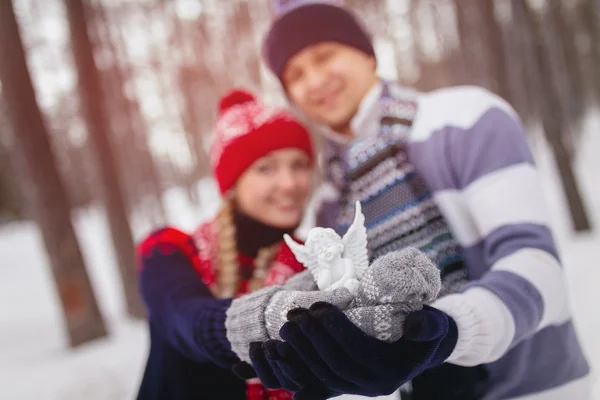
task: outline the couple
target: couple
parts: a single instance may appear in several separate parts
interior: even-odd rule
[[[285,2],[264,41],[264,57],[294,107],[321,127],[324,143],[321,157],[327,195],[319,209],[317,224],[344,233],[353,221],[355,200],[361,202],[366,221],[370,259],[374,262],[409,246],[422,250],[408,261],[418,263],[422,253],[438,267],[443,286],[438,297],[396,327],[405,333],[394,342],[376,340],[350,321],[345,308],[350,304],[341,292],[309,292],[315,284],[282,240],[284,233],[292,234],[299,224],[311,189],[316,159],[308,131],[289,113],[263,105],[244,91],[234,91],[222,98],[211,157],[213,169],[225,202],[214,222],[203,225],[191,236],[170,227],[153,233],[140,246],[140,286],[150,320],[151,349],[138,399],[292,399],[325,399],[346,393],[370,396],[388,394],[411,381],[411,399],[589,399],[589,368],[576,337],[569,310],[564,276],[543,208],[543,196],[520,120],[508,103],[481,88],[459,87],[420,94],[378,78],[372,41],[354,14],[332,1],[295,1]],[[290,300],[305,307],[282,312]]]

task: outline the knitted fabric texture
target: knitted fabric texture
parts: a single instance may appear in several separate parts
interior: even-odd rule
[[[251,292],[250,277],[255,274],[251,271],[258,267],[259,254],[255,249],[268,245],[275,239],[274,234],[279,231],[279,237],[283,234],[280,230],[265,226],[258,221],[234,213],[233,218],[235,225],[236,246],[239,251],[237,262],[240,274],[240,284],[235,296],[239,297]],[[219,227],[222,226],[218,216],[212,221],[201,225],[194,234],[195,243],[201,261],[197,267],[203,281],[215,295],[221,295],[220,280],[219,258],[223,250],[219,245]],[[289,278],[305,268],[293,257],[290,249],[282,242],[274,259],[272,259],[261,284],[268,287],[283,284]],[[279,390],[269,390],[257,379],[248,379],[246,383],[246,400],[291,400],[291,393]],[[224,321],[218,333],[226,340],[231,350],[231,345],[227,339],[226,322],[226,310],[222,315]],[[253,234],[260,233],[260,237],[248,238]],[[249,254],[241,253],[242,248]],[[252,257],[255,253],[258,257]]]
[[[216,299],[211,296],[209,290],[198,278],[193,266],[197,257],[195,253],[188,251],[191,237],[175,229],[167,228],[152,233],[138,248],[140,276],[140,289],[145,303],[148,309],[150,321],[164,331],[170,343],[180,343],[186,350],[189,358],[204,362],[210,361],[224,368],[230,368],[237,360],[224,334],[225,312],[231,304],[231,299]],[[192,320],[186,321],[178,316],[184,315],[183,310],[193,316]],[[189,331],[195,334],[187,335],[187,329],[177,329],[187,324],[192,327]]]
[[[219,293],[218,282],[218,270],[217,265],[219,251],[217,238],[218,228],[218,219],[216,218],[201,225],[193,234],[193,241],[198,250],[198,263],[194,267],[204,283],[214,294]],[[291,277],[304,270],[303,265],[296,260],[291,251],[283,241],[282,244],[267,272],[263,282],[264,286],[269,286],[282,285]],[[249,288],[246,282],[242,282],[236,297],[247,293]],[[241,265],[254,262],[250,257],[243,255],[239,255],[238,260]]]
[[[390,252],[409,247],[417,248],[426,254],[440,270],[443,282],[440,296],[458,290],[466,281],[466,270],[463,262],[462,249],[454,238],[427,185],[410,162],[407,142],[413,120],[417,112],[416,93],[408,91],[397,91],[385,84],[381,97],[376,106],[380,121],[380,130],[378,134],[361,136],[348,144],[339,144],[328,140],[325,145],[326,163],[326,179],[334,185],[340,195],[335,202],[337,212],[333,218],[334,229],[339,232],[345,232],[353,221],[354,201],[360,200],[366,220],[369,254],[372,260]]]
[[[279,332],[280,328],[287,322],[287,315],[289,311],[299,308],[308,308],[314,304],[320,302],[325,302],[333,305],[343,310],[348,309],[354,298],[351,292],[347,288],[343,287],[330,291],[282,291],[275,294],[268,304],[265,314],[265,318],[266,326],[270,339],[280,339]]]
[[[441,364],[453,351],[457,338],[457,328],[455,322],[444,313],[428,306],[409,315],[405,323],[406,333],[400,340],[390,343],[367,336],[349,320],[345,314],[337,308],[321,302],[307,310],[299,310],[289,315],[289,322],[281,328],[281,335],[285,342],[274,340],[252,346],[251,351],[252,364],[257,374],[267,387],[282,388],[295,392],[294,399],[324,399],[337,396],[343,393],[371,396],[389,395],[403,384],[426,370]]]
[[[282,289],[281,287],[267,287],[257,291],[243,296],[234,300],[231,306],[226,313],[227,316],[225,324],[227,334],[227,338],[231,344],[232,349],[242,361],[248,361],[249,343],[256,341],[264,341],[269,339],[268,333],[265,325],[265,312],[269,300],[274,294]]]
[[[262,342],[271,338],[287,320],[287,311],[299,307],[306,308],[317,302],[327,302],[335,305],[343,309],[347,308],[353,298],[352,294],[344,288],[333,291],[307,291],[291,290],[281,287],[268,287],[234,300],[231,306],[227,311],[227,318],[225,324],[227,331],[227,337],[233,350],[242,361],[250,362],[249,353],[249,347],[251,342]]]
[[[543,203],[543,193],[539,184],[539,172],[528,144],[522,121],[507,102],[485,89],[469,86],[436,90],[416,95],[418,112],[407,139],[410,163],[427,184],[457,240],[464,248],[464,263],[468,269],[470,283],[457,294],[438,298],[431,306],[443,311],[455,320],[461,331],[459,342],[450,357],[449,362],[465,365],[484,365],[489,375],[485,397],[510,398],[555,396],[559,398],[583,398],[591,379],[587,358],[577,338],[576,326],[562,300],[568,297],[561,270],[560,258]],[[378,135],[379,119],[376,100],[360,106],[367,119],[356,118],[356,136]],[[395,355],[391,363],[384,366],[369,384],[374,386],[380,378],[401,368],[398,364],[403,355]],[[365,341],[361,330],[353,339],[345,330],[339,340],[355,339],[354,345]],[[367,352],[376,359],[390,352],[386,349],[379,354],[369,348]],[[373,100],[380,98],[380,88],[375,87]],[[429,381],[441,388],[441,384],[436,376]],[[469,342],[465,338],[477,338],[478,345]],[[356,370],[357,377],[366,376],[362,370]],[[340,366],[347,367],[347,361],[340,358]],[[335,226],[319,222],[318,226]],[[541,348],[553,350],[539,352]]]
[[[400,251],[392,252],[375,260],[360,281],[358,292],[349,309],[344,311],[349,320],[370,336],[386,342],[394,342],[402,337],[404,322],[409,313],[422,309],[423,305],[435,299],[441,287],[441,283],[439,271],[427,256],[415,248],[407,248]]]
[[[403,334],[403,324],[407,314],[421,309],[424,303],[431,301],[437,296],[441,285],[439,271],[426,255],[414,248],[408,248],[401,251],[390,253],[374,261],[360,281],[357,294],[353,296],[344,288],[328,291],[281,291],[273,295],[265,311],[265,318],[267,330],[270,339],[281,340],[280,329],[287,321],[288,312],[298,308],[306,309],[318,302],[327,302],[342,310],[353,323],[369,336],[388,342],[397,341]],[[291,279],[289,284],[309,290],[315,286],[312,276],[307,270]]]
[[[367,32],[351,11],[344,7],[337,1],[310,1],[302,0],[288,1],[276,0],[274,4],[274,13],[276,17],[263,43],[263,56],[272,72],[281,80],[285,66],[291,57],[308,46],[321,42],[332,41],[353,47],[373,57],[375,54],[371,39]]]
[[[288,148],[297,148],[307,153],[312,160],[313,154],[312,142],[308,132],[290,113],[282,109],[270,107],[260,103],[249,93],[239,90],[233,90],[221,99],[219,107],[220,111],[215,130],[211,147],[211,163],[214,175],[218,183],[221,193],[225,193],[234,186],[238,178],[256,161],[273,151]]]
[[[209,363],[228,369],[240,362],[226,337],[226,310],[231,304],[231,299],[219,299],[212,297],[217,291],[217,219],[200,225],[193,237],[173,228],[162,229],[150,235],[138,248],[138,257],[140,270],[140,283],[146,304],[151,312],[151,325],[161,333],[152,340],[166,340],[188,359]],[[283,242],[264,279],[265,286],[283,284],[287,279],[304,268],[293,256],[290,249]],[[279,390],[266,390],[257,379],[246,382],[246,400],[290,400],[291,394]],[[172,370],[171,360],[164,360],[159,357],[149,369],[155,371],[161,378],[165,373],[162,369]],[[154,376],[148,371],[144,389],[154,393],[153,385],[158,385]],[[240,264],[253,264],[252,258],[240,254]],[[174,388],[161,381],[161,388],[169,393]],[[243,295],[248,289],[247,282],[242,282],[239,292]],[[190,395],[195,396],[198,392],[190,386]],[[218,372],[206,372],[216,377]]]

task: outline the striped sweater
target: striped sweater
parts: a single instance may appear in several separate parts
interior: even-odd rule
[[[549,226],[542,191],[534,162],[518,115],[506,102],[484,89],[473,87],[456,87],[416,95],[418,108],[409,136],[408,153],[410,161],[428,186],[462,251],[467,270],[469,282],[460,292],[441,297],[432,304],[454,318],[459,329],[459,341],[447,362],[465,366],[486,365],[491,383],[484,399],[556,400],[568,398],[590,399],[589,368],[578,341],[571,318],[563,272]],[[352,122],[352,130],[357,136],[379,135],[379,115],[376,111],[383,85],[377,84],[365,98]],[[341,197],[348,194],[330,181],[324,193],[334,196],[324,200],[321,216],[331,216]],[[351,139],[332,132],[326,132],[326,145],[347,146]],[[318,217],[317,225],[330,227],[333,221]],[[403,95],[403,89],[394,86],[392,92],[400,99]]]

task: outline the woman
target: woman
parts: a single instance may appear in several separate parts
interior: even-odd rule
[[[310,137],[305,128],[286,112],[259,104],[249,93],[234,90],[221,100],[214,141],[211,152],[211,164],[224,200],[222,208],[214,220],[204,224],[191,236],[172,228],[165,228],[150,235],[139,247],[140,267],[140,289],[149,314],[151,349],[137,399],[292,399],[291,395],[283,391],[268,391],[257,380],[244,382],[229,371],[240,362],[227,338],[226,321],[233,298],[239,298],[264,286],[280,285],[303,268],[282,240],[284,233],[292,233],[300,224],[305,206],[311,193],[313,176],[313,151]]]

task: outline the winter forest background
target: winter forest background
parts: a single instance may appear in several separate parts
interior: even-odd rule
[[[0,0],[0,303],[0,397],[8,399],[133,399],[147,355],[148,339],[135,281],[134,244],[152,229],[168,223],[190,230],[218,210],[219,198],[209,173],[206,150],[215,118],[217,97],[236,84],[245,86],[272,103],[286,105],[277,83],[268,73],[257,55],[272,12],[268,0]],[[600,275],[600,182],[596,176],[600,170],[600,0],[346,0],[364,18],[375,37],[381,75],[425,91],[461,83],[486,86],[511,102],[524,120],[543,179],[556,236],[565,266],[578,331],[593,368],[595,398],[600,399],[600,383],[596,375],[600,364],[600,315],[595,306]],[[309,212],[303,230],[313,222]]]

